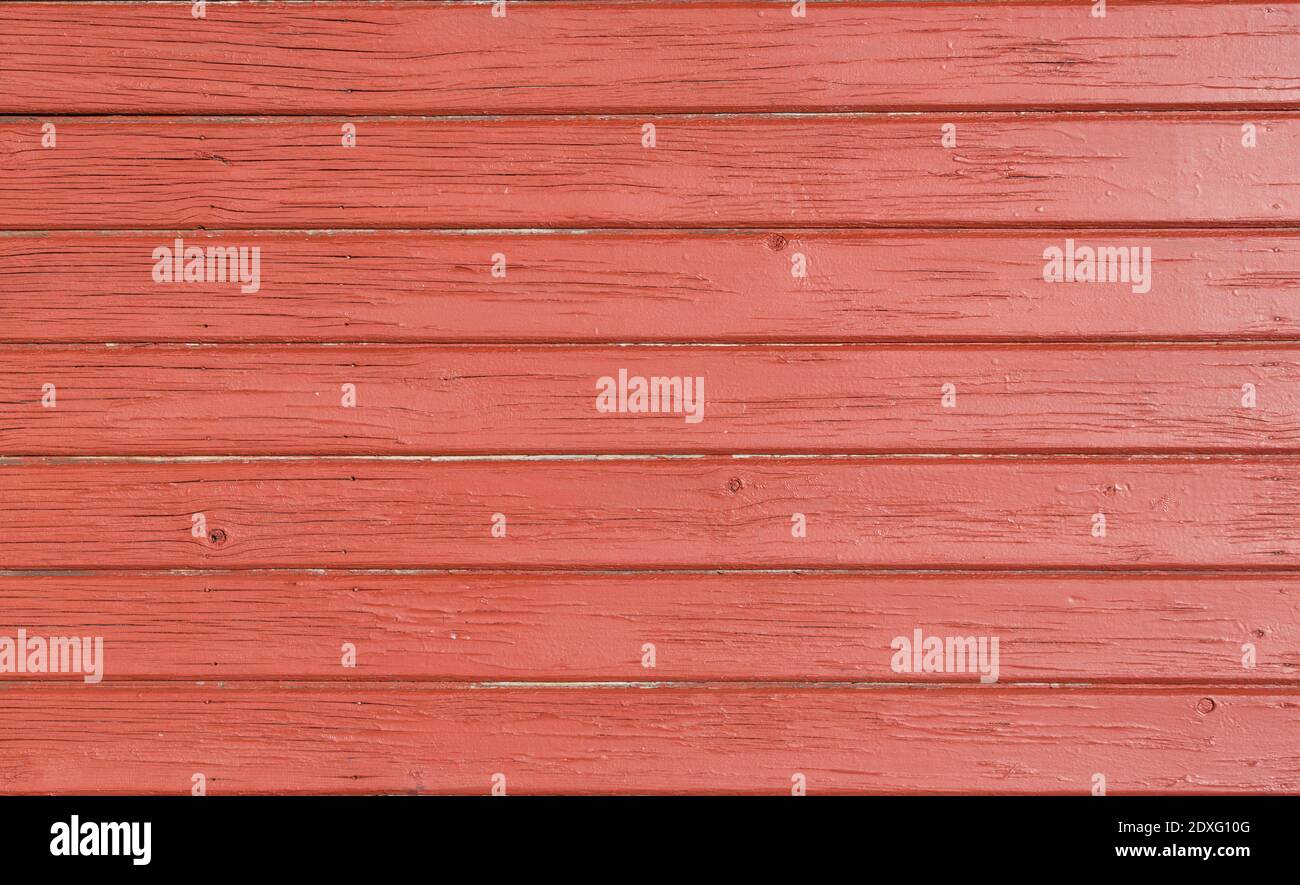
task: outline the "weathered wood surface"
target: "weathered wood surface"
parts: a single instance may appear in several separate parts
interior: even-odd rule
[[[101,572],[78,574],[0,574],[0,603],[8,623],[24,624],[30,636],[79,636],[91,629],[104,640],[102,680],[329,680],[722,681],[977,682],[981,672],[973,665],[964,673],[911,672],[894,662],[898,636],[999,637],[999,682],[1279,683],[1300,680],[1300,577],[1285,572],[1243,575],[788,573],[444,573],[238,571],[202,573]],[[0,680],[84,679],[84,671],[67,674],[3,674]],[[344,642],[355,647],[356,667],[344,667]],[[1254,646],[1253,666],[1244,666],[1245,645]]]
[[[590,347],[238,346],[212,347],[0,347],[0,453],[12,455],[148,455],[802,453],[1294,452],[1300,448],[1300,351],[1294,348],[1127,346]]]
[[[1300,222],[1300,113],[1174,113],[772,116],[425,118],[279,118],[67,118],[57,122],[57,147],[42,148],[42,121],[36,117],[0,118],[0,225],[13,230],[316,227],[341,228],[655,227],[1108,226],[1295,225]],[[956,147],[941,145],[943,125],[956,125]],[[1244,147],[1242,126],[1256,126],[1257,147]],[[356,147],[344,147],[343,125],[356,126]],[[656,125],[654,148],[644,146],[646,124]]]
[[[195,19],[189,3],[0,3],[0,709],[0,793],[188,793],[198,772],[211,793],[488,793],[499,774],[511,793],[787,793],[802,774],[810,793],[1089,793],[1104,774],[1108,793],[1299,793],[1300,504],[1300,312],[1300,3],[1114,3],[1102,19],[1085,3],[809,3],[803,19],[785,2],[623,2],[488,3],[212,3]],[[703,417],[598,413],[596,382],[619,372],[706,380]],[[894,638],[996,637],[1000,686],[968,668],[916,673],[895,667]],[[19,632],[103,639],[103,681],[68,672],[15,672],[5,646]],[[1149,279],[1052,283],[1047,250],[1069,244],[1150,251]],[[188,245],[258,252],[256,279],[166,280],[156,249]]]
[[[419,686],[101,686],[0,686],[0,713],[8,724],[0,767],[0,788],[7,792],[139,793],[189,794],[194,773],[205,775],[208,793],[489,793],[500,774],[507,793],[741,793],[789,795],[795,773],[805,775],[808,793],[1017,793],[1090,794],[1094,774],[1105,775],[1108,793],[1275,793],[1300,791],[1300,765],[1294,754],[1300,735],[1300,708],[1292,694],[1266,690],[1094,690],[1003,688],[918,689],[738,688],[516,688],[432,689]]]
[[[774,231],[764,232],[555,232],[311,231],[55,232],[0,235],[0,342],[260,342],[293,341],[364,342],[746,342],[1161,340],[1300,338],[1300,237],[1290,231],[1063,230],[1035,232]],[[1132,282],[1060,283],[1045,281],[1045,249],[1064,248],[1068,238],[1080,245],[1150,248],[1150,291],[1135,293]],[[173,249],[178,236],[186,247],[259,249],[258,291],[228,281],[155,283],[153,251],[161,245]],[[793,276],[798,254],[805,257],[806,277]],[[504,276],[492,275],[495,255],[504,256]]]
[[[810,568],[831,567],[982,568],[1067,567],[1133,569],[1161,567],[1300,568],[1300,462],[1289,458],[933,458],[509,460],[419,460],[315,459],[152,462],[6,460],[0,463],[0,562],[10,569],[246,567]],[[797,535],[803,513],[807,536]]]
[[[764,111],[957,108],[1107,108],[1213,106],[1294,106],[1300,99],[1300,13],[1294,3],[1116,4],[1105,18],[1092,17],[1088,3],[808,3],[804,18],[791,16],[791,2],[705,2],[669,5],[644,2],[508,2],[505,17],[494,17],[487,3],[209,4],[204,19],[193,19],[189,3],[7,3],[0,7],[0,55],[7,63],[0,89],[0,113],[304,113],[357,114],[620,112],[737,110]]]

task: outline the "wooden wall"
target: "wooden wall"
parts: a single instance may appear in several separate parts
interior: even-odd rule
[[[340,3],[295,4],[85,3],[0,4],[0,793],[191,793],[199,773],[209,793],[892,793],[1289,793],[1300,789],[1300,2],[1109,2],[955,3],[762,0]],[[4,641],[19,636],[102,638],[102,680],[4,661]],[[920,636],[996,641],[996,670],[914,668],[896,644]],[[619,375],[671,379],[655,413],[601,394]]]

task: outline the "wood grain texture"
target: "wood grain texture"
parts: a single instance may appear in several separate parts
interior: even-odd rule
[[[814,793],[1089,793],[1099,772],[1111,793],[1300,793],[1300,312],[1300,3],[1119,3],[1095,19],[1087,3],[811,3],[802,19],[782,0],[512,2],[502,19],[486,3],[212,3],[198,20],[187,3],[0,3],[0,634],[101,636],[104,683],[82,684],[82,674],[0,673],[0,793],[189,793],[196,771],[216,793],[488,793],[499,773],[512,793],[789,793],[796,772]],[[627,374],[705,380],[703,419],[598,412],[598,378]],[[895,636],[997,637],[999,685],[980,685],[978,671],[894,672]],[[1065,245],[1150,248],[1152,282],[1048,283],[1044,249]],[[258,281],[156,281],[158,246],[258,248]]]
[[[1276,683],[1300,679],[1300,578],[1286,573],[1228,576],[1200,575],[807,573],[803,574],[606,573],[294,573],[255,571],[206,573],[0,574],[0,603],[7,624],[23,625],[29,636],[99,636],[104,640],[103,680],[320,680],[731,681],[978,682],[978,672],[952,674],[894,672],[892,641],[921,628],[925,636],[998,636],[1000,682]],[[81,674],[4,674],[0,680],[81,680]],[[356,646],[356,668],[341,666],[344,642]],[[1255,667],[1242,667],[1245,643],[1256,647]],[[655,667],[643,666],[646,642],[654,645]]]
[[[11,569],[168,568],[200,567],[773,568],[862,567],[963,568],[1071,567],[1130,569],[1163,567],[1288,568],[1300,567],[1300,532],[1293,517],[1300,502],[1300,461],[1286,458],[995,458],[827,459],[411,460],[323,459],[130,462],[7,459],[0,463],[0,566]],[[507,536],[491,535],[494,513],[506,517]],[[195,513],[203,513],[206,537],[191,536]],[[806,515],[807,537],[794,536],[796,513]],[[1106,516],[1106,537],[1094,537],[1095,514]]]
[[[488,4],[448,3],[210,4],[204,20],[191,19],[189,3],[5,4],[0,8],[0,55],[6,59],[6,76],[0,83],[0,111],[62,113],[493,113],[863,109],[1293,105],[1300,100],[1300,14],[1293,3],[1120,4],[1101,20],[1080,3],[990,4],[809,3],[806,18],[792,18],[789,2],[610,3],[600,2],[511,3],[504,18],[493,18]]]
[[[0,235],[0,342],[213,342],[328,341],[332,342],[957,341],[1300,338],[1300,237],[1294,232],[1172,231],[914,232],[857,231],[749,232],[519,233],[196,231],[173,233],[41,233]],[[1135,245],[1152,249],[1152,287],[1143,295],[1120,283],[1070,284],[1044,282],[1044,250],[1069,238],[1088,245]],[[173,245],[177,235],[189,246],[260,249],[259,292],[246,294],[227,282],[155,283],[153,249]],[[492,255],[506,255],[506,277],[491,276]],[[807,259],[807,277],[792,276],[794,255]]]
[[[789,795],[793,773],[805,774],[809,793],[1041,793],[1089,795],[1094,772],[1106,775],[1108,793],[1275,793],[1300,791],[1300,707],[1293,694],[1243,690],[857,689],[432,689],[420,687],[200,686],[17,686],[0,688],[0,713],[9,724],[0,763],[0,793],[189,793],[192,773],[204,773],[209,793],[489,793],[494,773],[504,774],[507,793],[741,793]]]
[[[387,345],[362,347],[274,346],[0,347],[0,453],[15,455],[359,454],[922,453],[1292,452],[1300,449],[1300,349],[1250,346],[1138,346],[574,347],[570,346],[440,347]],[[655,413],[617,411],[619,378],[658,379]],[[345,407],[345,385],[355,390],[355,407]],[[944,406],[944,388],[951,383],[954,397]],[[55,385],[53,409],[43,391]]]
[[[355,118],[357,145],[343,147],[340,119],[68,118],[58,122],[57,148],[42,148],[40,118],[0,119],[0,163],[11,173],[0,181],[0,227],[13,229],[345,227],[349,228],[991,226],[1295,225],[1300,219],[1300,113],[744,116],[421,119]],[[942,124],[957,125],[957,148],[940,144]],[[1241,126],[1257,126],[1259,147],[1243,148]],[[656,123],[656,148],[642,147],[644,122]]]

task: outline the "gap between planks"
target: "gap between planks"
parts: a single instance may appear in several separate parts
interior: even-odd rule
[[[1300,698],[1300,684],[1288,681],[1247,682],[1230,680],[1171,682],[1151,681],[1002,681],[986,685],[973,681],[925,681],[917,682],[830,680],[732,680],[726,679],[639,681],[615,680],[437,680],[348,677],[344,679],[184,678],[109,679],[88,688],[77,676],[41,679],[0,679],[0,698],[6,689],[82,691],[172,689],[180,685],[198,686],[215,690],[325,690],[343,692],[410,690],[414,691],[469,692],[488,690],[545,689],[576,691],[611,689],[642,690],[746,691],[750,690],[891,692],[917,690],[958,692],[1014,690],[1093,694],[1125,694],[1148,690],[1164,694],[1193,696],[1222,691],[1243,694],[1295,694]]]

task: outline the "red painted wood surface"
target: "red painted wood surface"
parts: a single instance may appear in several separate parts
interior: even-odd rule
[[[978,682],[978,671],[958,674],[895,672],[893,640],[921,628],[926,636],[997,636],[1001,682],[1279,683],[1300,680],[1300,579],[1293,572],[1240,575],[789,573],[421,573],[240,571],[205,573],[0,574],[0,607],[32,636],[81,636],[92,627],[104,643],[103,680],[318,680],[733,681]],[[83,680],[80,674],[0,674],[0,680]],[[356,646],[356,668],[342,667],[342,643]],[[1254,667],[1242,666],[1245,643],[1256,647]],[[644,664],[646,642],[654,645],[654,668]]]
[[[1071,689],[607,688],[431,689],[419,686],[360,687],[168,685],[17,686],[0,689],[0,712],[13,726],[0,761],[0,787],[9,792],[152,793],[189,795],[193,773],[204,773],[209,793],[489,793],[495,773],[505,775],[506,793],[741,793],[789,795],[794,773],[805,774],[809,793],[1090,793],[1094,774],[1104,774],[1109,793],[1271,793],[1300,791],[1300,767],[1293,752],[1300,735],[1300,708],[1292,694],[1270,690],[1075,690]]]
[[[58,121],[56,148],[41,148],[42,120],[33,117],[0,119],[0,162],[11,174],[0,180],[0,226],[13,230],[211,227],[479,228],[484,227],[722,227],[1098,225],[1294,225],[1300,222],[1300,113],[876,115],[503,118],[355,118],[357,146],[344,148],[340,119],[70,118]],[[957,148],[941,146],[945,123],[957,126]],[[1242,146],[1244,125],[1256,125],[1258,147]],[[644,124],[656,124],[656,148],[643,147]]]
[[[698,2],[665,8],[653,2],[511,2],[504,18],[494,18],[488,3],[422,3],[210,4],[203,20],[192,19],[188,3],[41,4],[17,2],[0,5],[0,55],[9,61],[0,89],[0,111],[12,113],[513,113],[750,110],[754,111],[1003,107],[1293,106],[1299,99],[1300,13],[1294,3],[1113,3],[1106,18],[1093,18],[1087,3],[808,3],[804,19],[791,16],[791,2]]]
[[[1300,450],[1300,350],[1246,346],[756,347],[255,347],[101,346],[0,348],[0,452],[7,454],[401,454],[1009,452],[1280,452]],[[630,383],[658,378],[656,411],[617,411],[619,377]],[[43,390],[54,384],[53,408]]]
[[[424,231],[192,231],[147,233],[41,233],[0,235],[0,342],[104,341],[559,342],[697,341],[744,342],[1133,340],[1300,338],[1300,240],[1294,232],[1107,230],[915,232],[856,231],[447,233]],[[1046,283],[1043,252],[1069,238],[1080,244],[1151,248],[1151,291],[1138,295],[1128,283]],[[173,245],[178,235],[188,246],[259,249],[259,291],[247,295],[228,282],[155,283],[153,249]],[[792,276],[794,255],[806,256],[807,277]],[[495,254],[506,256],[505,277],[491,275]]]
[[[246,567],[841,568],[852,567],[963,568],[1071,567],[1129,569],[1167,567],[1300,568],[1300,535],[1294,515],[1300,504],[1300,461],[1288,458],[708,458],[597,460],[447,460],[338,459],[145,461],[12,459],[0,462],[0,550],[9,569]],[[505,516],[505,537],[492,536],[493,514]],[[193,537],[195,513],[204,514],[205,537]],[[1097,513],[1106,516],[1106,537],[1093,536]],[[806,515],[806,538],[794,533],[797,513]]]
[[[1112,3],[1102,19],[1085,3],[810,3],[800,19],[785,1],[510,3],[503,19],[483,3],[212,3],[198,20],[187,3],[0,3],[0,640],[18,632],[103,638],[104,681],[85,685],[76,673],[0,673],[0,793],[186,793],[200,771],[212,792],[488,792],[499,772],[512,793],[789,793],[795,772],[820,793],[1089,793],[1099,772],[1111,793],[1299,793],[1300,503],[1300,313],[1300,3]],[[596,380],[619,372],[705,378],[704,419],[598,413]],[[890,642],[913,633],[998,638],[1000,687],[969,671],[898,672]],[[1151,282],[1049,283],[1045,249],[1078,245],[1151,249]],[[260,250],[257,281],[155,282],[156,248],[187,245]]]

